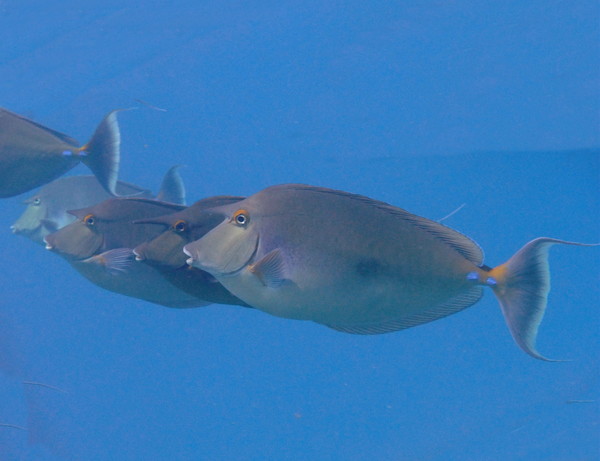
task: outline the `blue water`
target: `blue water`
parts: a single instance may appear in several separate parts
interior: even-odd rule
[[[463,204],[467,205],[445,223],[471,236],[485,249],[487,265],[502,263],[531,238],[546,236],[585,242],[600,242],[600,88],[598,3],[593,1],[420,2],[228,1],[148,2],[0,0],[0,105],[85,142],[106,111],[140,105],[137,98],[167,111],[142,108],[121,113],[122,147],[121,179],[156,189],[165,170],[181,163],[189,201],[216,194],[248,195],[276,183],[301,182],[363,194],[438,220]],[[257,311],[225,306],[174,311],[101,290],[80,277],[63,260],[8,230],[23,209],[20,197],[0,203],[0,422],[24,428],[0,426],[0,460],[599,460],[600,406],[600,248],[554,247],[551,251],[552,289],[537,343],[542,354],[570,362],[546,363],[527,356],[514,344],[491,291],[473,307],[448,318],[398,333],[365,337],[339,333],[313,323],[279,319]],[[72,174],[88,173],[80,166]]]

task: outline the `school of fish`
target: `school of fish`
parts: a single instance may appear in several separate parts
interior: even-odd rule
[[[553,244],[598,246],[543,237],[528,242],[506,262],[492,268],[484,264],[482,250],[472,239],[444,225],[374,199],[346,192],[300,184],[285,184],[268,187],[248,197],[220,196],[204,198],[186,207],[184,186],[176,165],[168,171],[156,196],[144,188],[118,180],[120,136],[116,110],[106,115],[88,142],[82,146],[72,138],[5,109],[0,109],[0,197],[11,197],[42,187],[25,201],[26,209],[10,229],[59,255],[89,281],[107,290],[173,308],[199,307],[214,303],[236,305],[291,319],[310,320],[342,332],[357,334],[380,334],[405,329],[443,318],[477,303],[487,287],[495,294],[512,337],[521,349],[536,359],[549,360],[536,350],[536,336],[545,311],[550,285],[548,250]],[[81,162],[95,175],[60,177]]]

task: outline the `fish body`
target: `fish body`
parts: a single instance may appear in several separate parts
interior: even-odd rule
[[[112,198],[91,207],[71,211],[78,219],[56,232],[45,237],[46,247],[64,257],[81,275],[102,288],[128,296],[141,299],[168,307],[200,307],[210,303],[178,288],[163,277],[157,269],[137,262],[131,249],[148,239],[154,238],[164,230],[164,226],[157,224],[136,225],[131,221],[183,210],[184,206],[150,199],[136,198]]]
[[[74,215],[68,213],[67,210],[79,209],[91,206],[110,198],[110,194],[100,185],[95,177],[90,175],[60,177],[41,188],[37,193],[25,200],[26,208],[22,214],[11,227],[13,233],[27,237],[37,243],[44,244],[43,238],[76,220]],[[116,191],[119,196],[128,196],[132,195],[144,197],[151,197],[151,191],[118,180]]]
[[[74,222],[45,237],[46,246],[69,260],[82,260],[106,251],[118,248],[133,248],[145,241],[154,238],[164,230],[164,226],[158,224],[134,225],[132,221],[182,210],[185,206],[150,199],[136,198],[111,198],[90,207],[68,211],[77,218]]]
[[[535,339],[549,288],[546,259],[548,247],[555,243],[573,243],[543,238],[531,242],[505,264],[493,269],[483,265],[483,251],[471,239],[443,225],[382,202],[350,193],[311,186],[293,184],[269,187],[237,203],[214,209],[227,217],[200,239],[184,246],[184,252],[190,256],[189,263],[210,273],[235,295],[254,307],[280,317],[314,321],[344,332],[360,334],[385,333],[415,326],[455,313],[477,302],[486,286],[491,287],[498,297],[513,337],[526,352],[537,358],[544,358],[535,350]],[[523,276],[523,267],[527,267],[530,273]]]
[[[43,245],[45,237],[76,220],[75,216],[69,213],[68,210],[87,208],[99,203],[111,197],[109,193],[100,185],[94,175],[81,175],[79,176],[68,176],[59,178],[46,185],[25,201],[26,209],[11,227],[13,233],[27,237],[35,242]],[[172,167],[166,174],[157,197],[162,197],[164,201],[181,204],[185,203],[185,193],[183,183],[177,171],[177,167]],[[146,198],[153,196],[150,191],[129,183],[117,181],[116,191],[119,196],[132,196]]]
[[[87,144],[82,146],[74,139],[0,107],[0,197],[10,197],[23,193],[52,181],[82,162],[90,168],[104,188],[112,195],[116,195],[116,186],[120,156],[120,135],[116,115],[117,111],[113,111],[106,115]]]

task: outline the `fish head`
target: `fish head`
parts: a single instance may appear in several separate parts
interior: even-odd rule
[[[77,213],[82,210],[77,210],[69,213],[75,214],[78,219],[70,224],[46,236],[44,239],[47,249],[54,251],[69,260],[82,260],[90,257],[98,253],[103,248],[104,240],[102,233],[98,232],[96,228],[98,221],[97,217],[90,213],[77,217]]]
[[[198,240],[188,244],[184,248],[184,253],[189,255],[188,264],[205,271],[218,278],[234,275],[251,263],[259,245],[259,218],[254,219],[251,213],[245,208],[236,208],[236,210],[215,227]]]
[[[165,216],[134,221],[138,224],[157,224],[165,226],[167,230],[152,240],[147,241],[135,248],[135,253],[138,260],[142,260],[149,264],[158,265],[165,267],[178,268],[186,265],[187,256],[182,251],[184,246],[200,238],[227,218],[226,214],[209,209],[201,209],[190,207],[182,211]]]
[[[22,214],[11,227],[13,233],[24,236],[39,244],[43,244],[43,238],[50,233],[58,229],[57,228],[51,229],[45,228],[43,224],[47,219],[47,206],[40,194],[36,194],[23,202],[28,206]]]
[[[184,236],[171,231],[166,231],[154,239],[143,243],[139,245],[134,249],[134,253],[137,259],[145,262],[151,265],[160,266],[175,269],[186,265],[187,256],[182,252],[184,245],[190,241]]]

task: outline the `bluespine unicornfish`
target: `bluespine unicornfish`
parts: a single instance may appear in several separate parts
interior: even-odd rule
[[[536,349],[537,331],[545,311],[550,284],[548,250],[553,244],[584,245],[551,238],[538,238],[528,243],[504,264],[491,268],[483,264],[483,251],[471,239],[437,222],[415,215],[397,207],[362,196],[340,191],[304,185],[291,184],[269,187],[242,201],[214,209],[226,218],[200,239],[183,247],[190,264],[211,274],[235,295],[253,307],[280,317],[313,321],[347,333],[364,334],[380,334],[409,328],[439,319],[471,306],[480,299],[485,288],[490,288],[499,300],[505,320],[514,339],[525,352],[538,359],[545,359]]]

